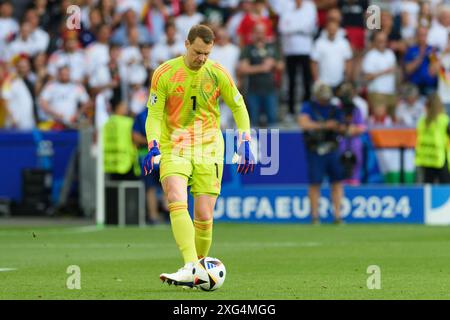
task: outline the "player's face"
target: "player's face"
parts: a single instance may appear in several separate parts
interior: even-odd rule
[[[191,43],[187,39],[185,45],[187,50],[186,55],[186,61],[190,69],[197,70],[201,68],[206,62],[211,51],[213,47],[213,43],[207,45],[201,38],[197,38]]]

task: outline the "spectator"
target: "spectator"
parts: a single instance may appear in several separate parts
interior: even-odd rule
[[[89,106],[89,97],[84,87],[80,84],[72,82],[70,78],[70,70],[68,66],[63,66],[58,69],[58,75],[57,80],[49,83],[45,86],[40,96],[40,107],[45,115],[47,120],[45,125],[43,126],[55,129],[76,128],[81,118],[82,114],[86,111]]]
[[[431,60],[430,59],[435,49],[427,44],[428,28],[424,27],[419,27],[417,31],[416,40],[416,45],[410,47],[407,51],[404,58],[406,79],[410,82],[418,86],[421,95],[427,95],[436,89],[437,85],[437,77],[430,67]]]
[[[354,55],[352,80],[357,81],[359,78],[361,71],[361,67],[364,50],[366,46],[365,40],[366,34],[365,32],[366,28],[366,24],[365,17],[369,3],[369,0],[338,0],[338,6],[341,10],[343,18],[342,23],[343,28],[346,30],[346,34],[351,45]]]
[[[199,24],[204,20],[204,16],[197,11],[197,7],[196,0],[185,0],[184,3],[184,13],[179,16],[175,18],[175,22],[176,28],[180,34],[181,39],[187,39],[188,33],[192,26]]]
[[[234,81],[239,88],[240,82],[237,76],[237,71],[239,64],[240,51],[239,47],[229,41],[229,36],[225,28],[222,27],[216,30],[215,39],[215,44],[212,50],[210,55],[210,59],[216,61],[222,65],[230,74]],[[222,102],[220,104],[220,109],[221,119],[220,123],[222,129],[228,129],[234,126],[234,121],[231,110]]]
[[[38,75],[32,70],[30,57],[24,56],[18,56],[15,63],[17,75],[22,79],[28,90],[30,94],[32,99],[33,109],[33,115],[35,124],[39,122],[39,112],[37,100],[38,91],[37,90]]]
[[[333,21],[337,23],[338,23],[339,28],[336,34],[336,37],[348,38],[346,36],[346,31],[341,26],[342,20],[342,16],[341,11],[337,8],[333,8],[328,11],[326,17],[326,23]],[[326,28],[323,28],[320,33],[320,37],[324,37],[327,38],[328,36]]]
[[[401,29],[396,26],[394,22],[394,19],[390,11],[384,10],[381,13],[381,29],[388,37],[388,48],[394,51],[397,57],[402,56],[406,50],[406,42],[402,38]]]
[[[342,122],[342,113],[330,101],[333,95],[331,88],[319,82],[314,85],[313,94],[314,100],[309,102],[304,102],[298,121],[300,126],[304,132],[309,180],[309,196],[311,205],[312,221],[315,224],[319,223],[319,209],[320,189],[325,177],[328,177],[331,187],[331,195],[334,211],[335,222],[338,223],[342,222],[340,214],[341,203],[343,196],[343,190],[342,185],[343,175],[338,148],[338,142],[337,138]]]
[[[48,1],[46,0],[34,0],[30,7],[31,8],[35,10],[39,20],[39,26],[44,30],[49,33],[49,29],[51,17],[51,13],[55,4],[55,2],[48,3]]]
[[[350,83],[346,83],[339,87],[338,94],[340,99],[344,126],[343,131],[343,135],[340,141],[339,146],[341,163],[343,168],[344,179],[344,183],[352,185],[359,185],[361,181],[361,173],[363,166],[363,144],[361,136],[366,130],[366,125],[361,112],[354,102],[354,86]]]
[[[147,75],[145,82],[146,86],[149,87],[151,83],[151,79],[154,69],[153,71],[152,60],[152,46],[148,44],[141,44],[140,47],[140,51],[142,58],[142,64],[146,71]]]
[[[164,199],[158,199],[158,193],[161,193],[162,189],[159,179],[159,169],[155,169],[147,176],[141,175],[141,177],[145,184],[146,189],[147,219],[148,223],[152,225],[164,222],[164,218],[159,211],[159,202]],[[146,107],[144,110],[135,117],[132,132],[132,140],[138,150],[139,162],[142,166],[144,159],[148,152],[148,145],[146,135],[146,122],[148,110]]]
[[[427,43],[431,46],[443,51],[447,48],[450,26],[450,5],[443,5],[438,9],[437,18],[432,23],[428,34]]]
[[[386,105],[384,104],[378,104],[373,107],[372,112],[372,113],[369,117],[369,118],[368,122],[370,127],[390,127],[393,125],[394,121],[392,117],[388,114],[388,109]]]
[[[421,10],[420,6],[418,2],[414,0],[404,0],[400,2],[401,24],[401,31],[402,35],[405,40],[409,40],[413,38],[416,33],[417,28],[419,24],[420,10]]]
[[[198,7],[198,12],[204,15],[206,23],[212,27],[213,29],[217,27],[225,25],[227,23],[231,13],[229,8],[223,7],[219,4],[220,0],[204,0]]]
[[[311,66],[313,78],[314,81],[320,81],[330,86],[335,90],[345,80],[350,79],[352,66],[351,63],[352,53],[349,42],[343,37],[338,37],[339,24],[335,21],[331,20],[326,25],[327,37],[320,37],[315,43],[312,51],[311,58],[312,61]]]
[[[449,34],[449,40],[447,48],[444,51],[439,57],[434,59],[434,67],[436,68],[439,75],[438,90],[439,95],[441,100],[445,107],[447,113],[450,117],[450,32]]]
[[[425,105],[424,101],[420,97],[418,88],[414,85],[410,84],[406,84],[403,89],[402,99],[399,104],[396,110],[396,121],[400,124],[409,127],[416,127],[418,121],[423,115],[425,111]]]
[[[48,23],[45,30],[49,33],[50,39],[49,48],[49,52],[52,52],[60,48],[61,42],[60,35],[64,39],[66,31],[71,31],[67,29],[66,21],[67,17],[67,9],[73,4],[71,0],[61,0],[53,2],[51,0],[49,4],[50,5]],[[71,30],[74,32],[76,30]]]
[[[85,50],[86,66],[86,70],[88,77],[88,83],[92,90],[91,91],[94,95],[103,90],[111,88],[112,82],[111,74],[108,66],[110,58],[109,49],[109,38],[112,32],[108,24],[102,24],[98,27],[98,31],[96,36],[97,40],[90,44]]]
[[[449,165],[450,151],[449,145],[450,129],[449,117],[445,112],[441,101],[438,95],[435,93],[428,98],[426,105],[427,113],[419,121],[417,126],[416,161],[418,181],[424,183],[450,183]]]
[[[9,44],[9,48],[7,50],[7,61],[11,61],[15,57],[23,54],[32,57],[39,52],[39,45],[33,41],[32,36],[31,38],[32,32],[32,27],[29,21],[23,21],[20,26],[20,31],[18,37],[13,41]]]
[[[418,21],[418,25],[420,26],[424,26],[430,28],[433,20],[433,13],[431,7],[431,3],[427,1],[421,1],[420,4],[420,9]],[[413,36],[414,39],[416,33],[416,31]]]
[[[14,8],[11,1],[3,1],[0,5],[0,59],[5,61],[7,57],[6,58],[7,53],[5,49],[7,48],[7,44],[12,41],[14,37],[19,31],[19,25],[17,21],[13,18]]]
[[[71,81],[81,83],[85,82],[86,71],[84,50],[80,49],[79,46],[78,35],[76,31],[66,31],[63,35],[64,42],[62,50],[58,50],[51,54],[48,61],[48,72],[51,77],[54,78],[57,76],[58,70],[61,66],[68,66],[70,71],[70,77]]]
[[[215,44],[210,55],[210,59],[219,62],[229,72],[235,83],[239,83],[236,72],[237,72],[239,61],[240,51],[239,47],[229,41],[229,35],[224,27],[216,29],[215,36]]]
[[[143,13],[144,11],[143,18],[144,16],[143,22],[152,40],[151,43],[157,43],[161,41],[161,37],[164,33],[165,24],[169,17],[169,13],[167,9],[162,0],[147,0],[144,6]]]
[[[115,44],[122,46],[128,45],[128,35],[130,29],[137,28],[138,32],[139,43],[154,43],[155,39],[151,36],[147,28],[138,22],[138,18],[136,13],[131,7],[123,13],[122,18],[122,24],[114,32],[110,41]]]
[[[252,0],[241,0],[240,2],[239,0],[239,5],[238,10],[233,13],[228,22],[226,25],[227,30],[229,35],[230,35],[231,39],[234,44],[239,44],[239,36],[237,31],[244,17],[250,13],[253,7]]]
[[[142,67],[130,74],[128,79],[129,85],[129,101],[130,114],[133,118],[144,110],[142,109],[146,109],[146,104],[148,100],[148,89],[144,87],[144,85],[147,75],[144,68]]]
[[[7,72],[6,64],[0,61],[0,129],[4,128],[5,126],[6,119],[7,115],[6,103],[2,92],[3,85],[6,83],[8,75]]]
[[[115,9],[114,4],[115,6],[114,0],[100,0],[98,4],[98,7],[102,16],[102,21],[107,24],[111,26],[112,29],[114,29],[120,25],[121,19],[121,15],[115,11]]]
[[[121,61],[121,55],[122,51],[121,48],[115,45],[111,45],[109,53],[109,61],[108,66],[112,81],[111,85],[112,93],[112,98],[111,96],[112,101],[116,103],[120,101],[124,100],[124,95],[125,89],[124,89],[126,82],[123,78],[125,77],[123,69],[123,65]]]
[[[167,23],[165,27],[165,36],[159,43],[154,46],[152,54],[152,66],[154,70],[163,62],[168,60],[179,56],[183,54],[185,50],[184,43],[178,36],[176,27],[174,23]]]
[[[34,128],[36,124],[34,113],[33,100],[33,93],[27,84],[29,81],[26,77],[30,69],[28,57],[24,56],[16,57],[15,65],[17,66],[17,72],[13,75],[3,84],[2,91],[2,96],[5,102],[7,118],[6,127],[9,128],[21,130],[30,130]]]
[[[392,118],[395,115],[396,99],[395,93],[396,89],[396,78],[395,74],[396,70],[396,58],[394,52],[390,49],[387,48],[387,35],[383,32],[376,32],[373,37],[374,47],[365,55],[362,67],[365,78],[368,83],[368,98],[370,107],[374,110],[378,108],[377,113],[379,116],[382,109],[387,108],[388,113]]]
[[[43,87],[48,81],[50,77],[48,73],[47,62],[47,55],[44,53],[39,53],[33,58],[32,63],[32,68],[35,76],[34,87],[34,91],[36,96],[39,96],[41,92]]]
[[[48,48],[50,39],[48,33],[41,28],[40,27],[38,12],[34,9],[28,9],[25,14],[24,21],[28,21],[31,26],[31,37],[34,44],[37,52],[46,52]]]
[[[318,25],[320,29],[324,28],[326,24],[327,20],[327,16],[330,10],[331,10],[337,6],[338,0],[314,0],[315,3],[317,8],[318,14]]]
[[[242,75],[248,76],[247,101],[246,100],[250,113],[251,123],[255,126],[259,126],[260,107],[263,107],[267,118],[267,125],[273,125],[277,120],[278,99],[275,85],[274,70],[280,70],[283,68],[279,53],[275,45],[266,42],[266,26],[263,24],[257,24],[254,29],[253,36],[253,44],[246,46],[241,53],[239,70]]]
[[[317,28],[317,11],[313,2],[302,0],[295,0],[295,8],[282,14],[278,25],[281,36],[282,49],[285,56],[286,65],[288,80],[288,97],[289,113],[287,119],[289,121],[293,121],[295,112],[298,68],[302,68],[303,86],[303,101],[308,101],[311,97],[311,93],[312,77],[311,73],[310,58],[313,46],[313,38]]]
[[[365,31],[366,27],[365,20],[365,14],[367,10],[369,4],[369,0],[338,0],[338,7],[342,10],[343,19],[342,24],[346,31],[349,41],[352,45],[352,49],[356,52],[360,52],[364,50],[365,46]]]
[[[253,39],[252,38],[254,27],[257,24],[261,24],[265,25],[266,35],[268,42],[272,42],[274,37],[273,28],[272,22],[267,15],[268,10],[266,0],[255,0],[252,5],[250,11],[243,17],[241,22],[238,27],[237,32],[239,36],[239,42],[241,46],[243,46],[251,44]]]
[[[93,8],[93,9],[89,11],[88,18],[89,16],[89,22],[88,26],[84,25],[82,25],[82,27],[81,31],[79,35],[79,41],[83,48],[85,48],[96,41],[98,29],[102,24],[102,18],[100,10],[97,8]]]

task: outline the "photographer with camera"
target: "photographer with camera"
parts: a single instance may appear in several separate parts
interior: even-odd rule
[[[342,185],[343,175],[342,167],[340,163],[340,158],[338,137],[343,128],[342,113],[336,106],[331,103],[333,95],[332,90],[329,86],[323,83],[318,82],[314,85],[313,92],[313,100],[309,102],[305,102],[298,118],[298,123],[303,130],[304,139],[305,141],[309,180],[309,196],[311,205],[312,223],[319,224],[319,210],[320,189],[325,176],[327,176],[331,185],[331,195],[334,211],[335,223],[341,223],[340,212],[341,201],[343,196],[343,189]]]
[[[355,89],[352,83],[348,82],[341,85],[338,90],[338,99],[339,97],[343,118],[343,129],[339,147],[341,164],[343,168],[344,182],[345,184],[354,185],[359,185],[360,181],[361,171],[363,163],[363,143],[361,137],[361,135],[368,129],[364,122],[362,112],[354,103],[354,97],[356,93]]]

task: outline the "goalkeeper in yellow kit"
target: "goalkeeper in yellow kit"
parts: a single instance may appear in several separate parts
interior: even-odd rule
[[[248,113],[242,96],[228,73],[220,64],[207,59],[214,45],[214,35],[211,29],[204,25],[196,25],[191,28],[185,43],[186,51],[184,55],[161,64],[155,71],[152,78],[148,107],[146,130],[149,152],[144,161],[143,168],[146,175],[159,166],[161,182],[169,203],[170,218],[174,238],[186,264],[176,272],[170,274],[164,273],[160,275],[160,279],[171,284],[187,287],[194,287],[192,270],[195,262],[201,257],[207,256],[212,242],[213,210],[221,188],[224,154],[224,142],[220,127],[219,97],[222,97],[232,111],[239,133],[239,146],[237,152],[239,156],[237,171],[242,174],[254,171],[255,159],[250,149],[250,123]],[[188,185],[194,198],[194,220],[189,217],[187,202],[187,190]]]

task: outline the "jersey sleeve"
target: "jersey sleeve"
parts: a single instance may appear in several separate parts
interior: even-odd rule
[[[217,72],[216,71],[217,76],[221,95],[224,101],[230,109],[232,113],[238,129],[239,133],[246,133],[250,134],[250,122],[249,117],[245,103],[243,97],[237,88],[229,73],[220,65],[217,64],[215,65]]]
[[[149,143],[155,139],[158,143],[160,139],[163,117],[165,107],[167,91],[167,81],[163,75],[171,68],[168,64],[164,64],[156,69],[152,77],[150,92],[147,104],[148,110],[148,114],[146,122],[146,130],[147,142]]]

